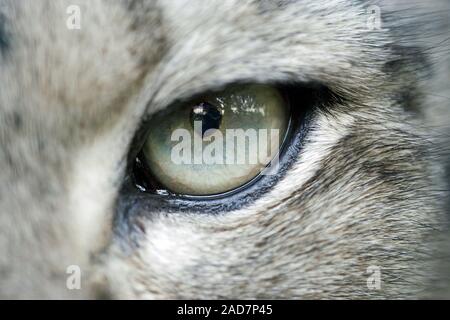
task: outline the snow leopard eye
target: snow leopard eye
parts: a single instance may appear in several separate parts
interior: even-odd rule
[[[224,194],[246,185],[261,175],[270,174],[278,164],[280,149],[286,139],[290,123],[290,113],[288,100],[280,89],[270,85],[251,84],[247,85],[233,85],[221,91],[199,96],[190,101],[176,105],[169,114],[157,114],[149,122],[147,136],[137,161],[141,164],[157,185],[160,193],[163,189],[175,194],[194,196],[207,196]],[[149,181],[144,181],[139,187],[146,189]]]
[[[338,106],[346,106],[343,98],[325,85],[316,82],[262,83],[236,82],[220,87],[194,92],[188,97],[174,97],[167,105],[155,113],[144,116],[130,144],[127,159],[127,170],[121,188],[121,205],[133,203],[138,206],[151,206],[170,212],[209,213],[213,214],[231,211],[247,206],[269,192],[284,179],[302,154],[305,145],[309,143],[310,132],[315,130],[316,119],[321,114],[332,115],[331,110]],[[228,139],[234,139],[234,148],[227,148],[227,129],[234,129]],[[196,141],[201,143],[201,151],[196,159]],[[231,154],[232,164],[227,164],[227,149]],[[201,122],[202,126],[196,126],[196,122]]]

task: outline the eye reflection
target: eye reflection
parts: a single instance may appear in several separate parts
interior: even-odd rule
[[[217,107],[207,102],[202,102],[192,108],[191,114],[190,116],[192,129],[195,129],[195,122],[201,122],[202,126],[201,127],[201,137],[204,137],[205,132],[212,129],[219,129],[221,124],[222,118],[222,111]]]

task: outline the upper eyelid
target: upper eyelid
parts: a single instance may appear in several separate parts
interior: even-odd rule
[[[213,62],[211,68],[205,71],[206,74],[196,74],[192,75],[185,71],[182,76],[187,78],[183,81],[178,80],[179,73],[169,72],[163,67],[155,71],[159,74],[154,78],[149,79],[147,83],[144,83],[141,90],[145,96],[147,93],[146,108],[142,118],[148,118],[157,112],[161,112],[177,103],[183,103],[199,97],[211,92],[218,92],[231,85],[236,84],[241,84],[256,83],[270,85],[284,84],[289,83],[293,84],[298,83],[320,83],[320,80],[308,77],[300,72],[295,74],[278,71],[276,66],[267,66],[271,72],[255,72],[255,68],[250,65],[239,65],[240,72],[234,76],[231,72],[225,70],[221,71]],[[231,69],[235,69],[235,63],[231,63],[227,66]],[[170,60],[163,63],[170,65]]]
[[[299,68],[293,73],[288,66],[282,64],[274,51],[274,58],[268,61],[267,57],[249,56],[244,55],[218,62],[214,58],[206,57],[191,62],[189,56],[184,60],[177,55],[162,61],[162,65],[155,70],[155,75],[150,82],[144,85],[144,91],[152,93],[148,100],[147,109],[144,117],[149,117],[154,113],[167,108],[177,101],[185,101],[209,91],[217,91],[233,83],[259,83],[263,84],[284,83],[326,83],[328,87],[334,87],[341,92],[355,92],[355,96],[369,85],[360,81],[348,81],[349,78],[360,77],[360,69],[364,68],[360,64],[340,61],[329,64],[330,59],[321,64],[312,65],[312,61],[299,61]],[[176,63],[172,59],[179,65],[182,60],[186,65],[183,70],[172,70],[171,65]],[[200,71],[195,65],[208,58],[208,67]],[[342,70],[336,72],[336,65]]]

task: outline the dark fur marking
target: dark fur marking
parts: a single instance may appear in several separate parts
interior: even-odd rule
[[[23,124],[23,120],[21,114],[18,112],[14,112],[13,115],[13,120],[14,126],[16,130],[20,130],[22,128]]]
[[[421,115],[422,113],[421,99],[423,96],[424,92],[420,91],[420,84],[418,83],[418,79],[427,79],[433,76],[431,64],[425,50],[417,47],[407,47],[394,45],[390,47],[392,54],[392,59],[390,60],[384,65],[383,70],[391,79],[398,89],[396,91],[396,96],[393,98],[398,101],[400,105],[402,105],[406,111]]]
[[[6,26],[6,18],[1,12],[0,14],[0,55],[5,55],[8,50],[10,47],[10,42],[9,35],[7,34],[5,26]]]

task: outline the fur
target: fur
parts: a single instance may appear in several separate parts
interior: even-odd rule
[[[445,134],[449,103],[448,1],[434,0],[422,4],[405,1],[275,1],[123,0],[0,1],[0,253],[0,297],[5,298],[315,298],[391,298],[446,297],[448,278],[445,270],[447,217],[445,205],[446,185],[443,178]],[[342,97],[326,110],[317,114],[294,164],[271,190],[241,208],[228,212],[166,211],[141,196],[130,196],[123,191],[132,141],[143,120],[178,100],[237,82],[276,83],[321,83]],[[83,272],[81,291],[66,289],[66,267],[79,264]],[[66,29],[66,8],[73,3],[80,6],[82,14],[81,30]],[[383,19],[382,30],[367,30],[368,8],[372,5],[380,6]],[[366,285],[370,266],[381,267],[381,290],[369,290]]]

